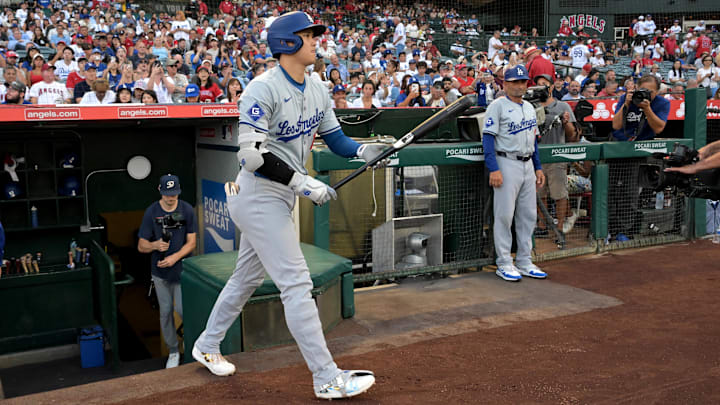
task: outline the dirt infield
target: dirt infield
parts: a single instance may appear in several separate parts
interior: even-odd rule
[[[479,319],[477,329],[461,329],[453,336],[420,341],[402,340],[367,346],[364,354],[337,357],[338,364],[345,368],[367,368],[376,372],[378,382],[370,392],[355,399],[351,403],[393,404],[426,403],[458,404],[465,403],[494,404],[703,404],[720,403],[720,350],[718,344],[720,326],[718,322],[720,278],[720,248],[706,240],[546,263],[543,267],[551,274],[552,282],[529,280],[518,286],[503,282],[488,273],[454,281],[475,292],[472,281],[488,286],[477,294],[495,294],[503,288],[539,299],[563,288],[571,290],[559,300],[565,310],[553,318],[516,315],[513,323],[489,328]],[[316,403],[310,385],[310,374],[298,358],[285,363],[298,365],[292,367],[272,366],[270,359],[292,353],[286,349],[234,355],[246,359],[262,359],[266,371],[241,373],[228,378],[214,377],[195,363],[166,372],[160,371],[26,397],[11,398],[10,403],[65,403],[72,398],[92,398],[95,402],[131,404],[275,404]],[[518,305],[518,299],[500,295],[493,305]],[[584,309],[591,298],[599,302],[614,301],[594,309]],[[544,305],[558,305],[551,300],[538,301],[537,313],[545,311]],[[345,337],[336,335],[333,345],[353,339],[352,332]],[[379,330],[370,330],[370,337],[382,338]],[[547,283],[541,294],[530,295],[533,288],[542,288]],[[425,290],[444,283],[426,283]]]
[[[415,403],[455,403],[644,404],[699,404],[720,403],[720,350],[717,345],[720,334],[718,295],[720,288],[720,248],[706,240],[629,252],[619,252],[591,258],[585,257],[548,263],[544,266],[554,281],[618,298],[623,305],[547,320],[526,322],[339,359],[341,366],[373,369],[379,378],[375,388],[351,402],[396,404]],[[299,365],[269,372],[241,374],[209,384],[199,389],[183,389],[127,402],[135,404],[230,404],[247,403],[280,404],[313,402],[309,371]]]

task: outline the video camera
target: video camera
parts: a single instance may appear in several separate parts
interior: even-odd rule
[[[177,229],[186,224],[183,214],[175,212],[176,213],[167,214],[161,217],[155,218],[156,223],[160,225],[165,229]]]
[[[653,153],[653,157],[661,160],[661,164],[641,164],[639,168],[639,185],[644,188],[648,188],[659,191],[669,187],[676,187],[683,194],[690,198],[699,198],[716,200],[720,199],[720,169],[712,169],[693,174],[686,174],[675,172],[665,172],[665,168],[686,166],[697,162],[699,158],[697,151],[676,141],[673,150],[669,154],[663,153]]]
[[[523,99],[531,103],[537,107],[537,104],[547,101],[550,95],[549,88],[545,86],[534,86],[528,88],[524,96],[523,94]]]
[[[528,88],[526,92],[523,96],[523,100],[530,102],[535,109],[537,119],[538,127],[542,136],[560,120],[559,116],[555,118],[551,124],[546,125],[546,116],[548,113],[547,108],[541,105],[550,98],[550,89],[545,86],[534,86]]]
[[[178,229],[182,226],[186,224],[183,214],[175,212],[173,213],[164,215],[164,216],[155,218],[156,223],[162,226],[162,240],[165,242],[170,242],[172,238],[172,232],[170,232],[170,229]],[[160,252],[160,258],[164,259],[166,255],[166,252]]]

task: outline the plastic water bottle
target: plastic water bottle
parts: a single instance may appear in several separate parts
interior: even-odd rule
[[[712,242],[716,244],[720,244],[720,228],[719,226],[713,236]]]
[[[31,224],[32,228],[36,228],[39,226],[38,219],[38,211],[37,207],[33,206],[31,208]]]
[[[668,187],[668,188],[665,189],[664,196],[664,207],[666,208],[670,208],[672,205],[672,189]]]
[[[655,209],[658,210],[662,210],[664,205],[664,191],[660,191],[655,193],[656,200],[655,203]]]

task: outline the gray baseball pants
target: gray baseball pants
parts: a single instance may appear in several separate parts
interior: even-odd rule
[[[236,180],[241,190],[237,195],[227,196],[228,209],[232,220],[241,232],[239,250],[235,270],[221,292],[211,312],[205,330],[195,343],[200,351],[208,353],[220,353],[220,345],[228,329],[240,314],[244,305],[258,286],[262,284],[266,270],[280,291],[287,325],[312,373],[315,386],[325,384],[341,373],[327,348],[317,308],[311,294],[313,286],[308,267],[296,236],[291,214],[296,197],[289,187],[256,176],[242,169]]]
[[[152,276],[153,281],[157,296],[160,315],[160,324],[163,337],[170,353],[176,353],[179,351],[178,346],[178,341],[173,312],[173,303],[174,309],[182,318],[183,314],[181,288],[180,282],[171,283],[157,276]]]
[[[501,187],[494,188],[494,222],[493,231],[495,248],[497,257],[496,262],[498,266],[509,265],[514,262],[511,255],[512,239],[511,225],[514,217],[517,244],[516,265],[525,267],[531,264],[532,236],[537,221],[536,188],[536,177],[532,160],[524,162],[511,158],[497,156],[497,162],[504,181]]]

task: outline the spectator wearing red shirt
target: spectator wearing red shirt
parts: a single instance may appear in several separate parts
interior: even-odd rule
[[[71,90],[74,90],[75,85],[80,82],[85,80],[85,66],[87,63],[87,58],[82,57],[77,60],[78,70],[73,72],[69,73],[66,81],[66,87]]]
[[[456,70],[457,74],[453,78],[459,83],[458,87],[457,87],[461,94],[465,95],[474,93],[475,89],[473,85],[474,81],[474,77],[468,76],[468,67],[464,64],[460,64],[456,66]]]
[[[561,26],[558,32],[558,36],[569,36],[573,35],[573,32],[569,25],[567,20],[562,20],[561,25]]]
[[[198,12],[199,16],[204,16],[208,14],[208,7],[206,3],[201,0],[198,0],[197,5],[198,3]]]
[[[710,54],[712,47],[712,40],[706,35],[704,31],[701,31],[697,40],[697,46],[695,56],[696,59],[701,58],[704,53]]]
[[[233,10],[234,10],[234,6],[231,1],[227,0],[223,0],[219,5],[219,9],[222,13],[227,14],[232,14]]]
[[[678,47],[674,32],[672,33],[663,41],[663,46],[665,50],[665,54],[664,58],[666,60],[675,61],[675,53]]]
[[[584,27],[580,26],[582,27],[579,27],[577,32],[575,35],[579,37],[583,37],[588,38],[590,37],[590,35],[584,31]]]
[[[199,66],[197,70],[196,76],[199,82],[200,94],[199,102],[215,102],[222,96],[223,92],[220,88],[210,77],[210,73],[205,66]]]
[[[541,50],[534,46],[531,46],[525,50],[524,56],[525,58],[525,66],[528,71],[528,76],[531,78],[528,83],[530,87],[536,85],[532,78],[545,74],[552,78],[556,77],[555,69],[552,62],[540,56]]]

